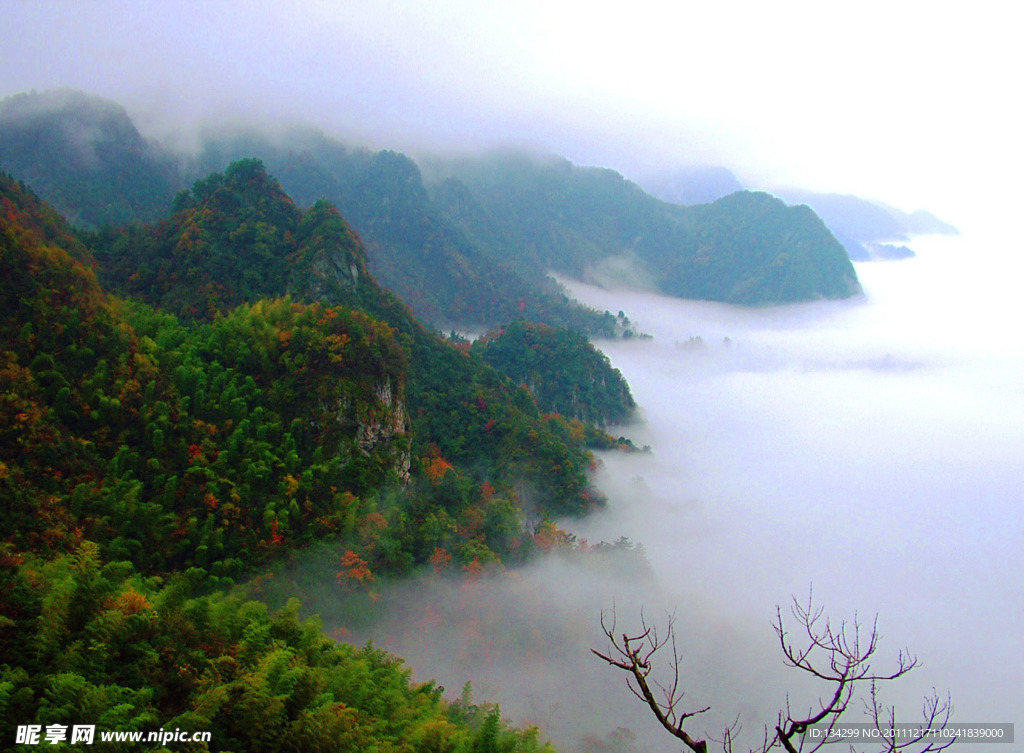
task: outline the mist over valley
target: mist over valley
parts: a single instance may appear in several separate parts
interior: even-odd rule
[[[624,298],[656,338],[646,343],[605,343],[606,351],[628,379],[647,420],[634,439],[655,449],[651,456],[606,459],[608,483],[629,501],[629,479],[642,479],[648,497],[613,510],[594,529],[585,524],[579,535],[600,536],[613,527],[643,543],[654,568],[664,580],[707,583],[713,596],[745,622],[811,587],[832,610],[880,615],[887,642],[912,648],[925,667],[902,683],[951,690],[959,719],[1016,718],[1021,712],[1008,682],[1015,659],[993,658],[989,648],[1019,625],[1022,603],[1016,575],[1021,526],[1017,515],[1024,408],[1017,377],[1023,353],[1008,316],[1009,289],[964,259],[969,245],[976,258],[991,258],[996,248],[989,239],[931,240],[914,267],[859,265],[867,300],[743,312],[713,305]],[[608,293],[576,288],[582,298],[596,304]],[[660,513],[676,515],[676,525],[649,525]],[[700,335],[706,344],[695,349],[684,347],[689,336]],[[952,306],[946,294],[954,284],[964,292]]]
[[[1018,630],[1024,611],[1018,576],[1022,530],[1019,516],[1024,408],[1018,381],[1024,355],[1008,315],[1011,285],[995,283],[975,262],[992,256],[995,247],[980,239],[919,236],[920,257],[898,265],[858,264],[864,298],[749,310],[561,280],[579,300],[599,308],[625,307],[650,339],[598,341],[629,382],[640,411],[636,421],[612,430],[651,450],[636,454],[602,453],[596,481],[609,500],[606,510],[560,524],[589,545],[625,537],[642,548],[642,567],[633,553],[615,552],[601,558],[553,557],[508,574],[462,583],[426,576],[382,593],[370,624],[354,632],[397,651],[419,676],[436,678],[453,693],[470,681],[474,694],[494,700],[516,720],[537,725],[566,750],[586,750],[585,740],[632,745],[639,751],[663,749],[666,735],[643,704],[625,690],[622,676],[589,653],[603,647],[600,613],[614,608],[621,626],[637,629],[641,614],[654,625],[676,615],[688,708],[712,707],[687,727],[716,737],[739,717],[744,744],[754,745],[789,696],[795,707],[810,706],[825,688],[784,667],[771,623],[777,607],[812,594],[831,619],[878,620],[883,645],[876,664],[883,669],[907,648],[922,665],[883,691],[903,722],[919,722],[922,699],[931,692],[950,695],[959,722],[996,722],[1019,718],[1022,711],[1015,683],[1024,659],[990,650]],[[972,304],[950,307],[946,291],[955,285]],[[316,605],[329,622],[338,608],[328,602]],[[866,721],[856,709],[847,721]]]

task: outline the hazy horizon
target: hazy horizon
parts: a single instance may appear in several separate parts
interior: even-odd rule
[[[562,155],[577,163],[611,167],[634,179],[677,166],[722,165],[755,190],[789,186],[879,199],[905,210],[927,209],[959,226],[984,223],[988,215],[1013,209],[1022,162],[1018,138],[1022,115],[1009,96],[1022,53],[1011,37],[1013,25],[987,4],[972,13],[916,3],[861,3],[855,12],[806,2],[733,2],[672,8],[646,1],[623,8],[574,2],[495,4],[452,2],[407,3],[358,0],[341,4],[311,0],[283,2],[93,2],[1,0],[5,23],[0,54],[5,73],[0,96],[68,86],[123,103],[147,135],[186,139],[201,122],[312,123],[337,137],[405,151],[526,146]]]

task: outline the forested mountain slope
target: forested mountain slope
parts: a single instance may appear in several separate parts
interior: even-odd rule
[[[181,186],[181,158],[142,138],[123,106],[70,89],[15,95],[0,101],[0,169],[26,182],[75,225],[91,228],[136,220],[152,221],[165,214],[175,193]]]
[[[398,294],[422,320],[447,328],[451,326],[491,327],[519,318],[571,327],[595,334],[614,336],[620,331],[619,322],[606,312],[597,312],[572,301],[546,275],[521,275],[509,259],[499,259],[470,239],[436,207],[426,191],[417,163],[397,152],[352,149],[311,129],[294,129],[275,140],[255,132],[207,138],[199,163],[203,172],[220,171],[233,161],[254,156],[261,159],[299,205],[308,206],[323,198],[338,206],[366,245],[370,269],[384,286]]]
[[[605,355],[593,346],[586,337],[577,332],[516,320],[505,327],[477,339],[472,345],[472,351],[479,354],[483,360],[509,376],[516,384],[525,384],[543,409],[600,426],[625,423],[633,416],[636,406],[626,381]]]
[[[333,541],[338,553],[336,587],[355,594],[420,566],[477,571],[530,558],[538,534],[551,538],[545,515],[583,512],[600,502],[590,487],[584,425],[540,413],[530,394],[469,354],[429,333],[365,271],[365,253],[336,210],[325,204],[299,211],[257,162],[246,162],[198,184],[162,223],[76,238],[61,218],[24,187],[0,175],[0,491],[6,504],[0,534],[0,704],[5,723],[30,720],[45,724],[95,722],[100,729],[186,728],[212,731],[216,749],[359,750],[386,744],[397,750],[471,750],[500,740],[512,750],[541,750],[535,734],[505,729],[494,708],[446,703],[431,685],[413,685],[397,660],[380,651],[335,645],[291,611],[272,618],[261,605],[215,593],[314,542]],[[96,277],[106,261],[111,286],[132,285],[135,301],[108,294]],[[284,272],[272,284],[244,276],[248,264]],[[132,257],[153,263],[130,273]],[[180,318],[146,301],[171,304]]]
[[[429,164],[433,199],[470,238],[504,259],[513,259],[522,273],[552,270],[574,278],[606,284],[630,284],[681,297],[752,305],[847,297],[861,291],[855,270],[842,246],[808,207],[791,207],[764,193],[738,192],[709,204],[686,207],[658,201],[612,170],[578,167],[566,160],[507,153],[478,158],[437,160]],[[484,238],[497,238],[499,243],[485,244]]]
[[[550,421],[540,416],[531,397],[479,361],[428,332],[394,296],[381,288],[367,270],[365,252],[337,211],[323,201],[305,212],[295,206],[257,160],[233,163],[226,172],[198,181],[192,191],[179,197],[175,215],[156,226],[136,226],[91,236],[104,277],[113,287],[188,317],[214,318],[236,304],[267,295],[285,295],[357,307],[394,328],[409,357],[406,391],[414,433],[419,446],[436,445],[449,460],[459,460],[472,447],[473,460],[493,451],[493,462],[505,466],[518,454],[503,451],[504,442],[513,441],[519,430],[539,429],[545,437],[551,430],[525,423]],[[554,480],[545,469],[520,467],[513,471],[553,490],[552,503],[560,512],[583,511],[588,506],[579,495],[584,489],[586,460],[565,458],[559,465],[564,479]]]

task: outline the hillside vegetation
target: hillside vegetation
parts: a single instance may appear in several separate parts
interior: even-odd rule
[[[503,258],[514,259],[522,274],[552,271],[604,285],[623,285],[647,288],[678,297],[754,305],[849,297],[861,291],[857,276],[844,248],[807,206],[787,207],[782,201],[764,193],[737,192],[709,204],[685,207],[656,200],[612,170],[578,167],[565,160],[510,153],[481,158],[438,161],[431,165],[432,196],[448,217],[470,237]]]
[[[420,319],[446,329],[455,326],[492,327],[519,317],[607,336],[617,335],[621,324],[607,312],[598,312],[569,299],[554,282],[542,274],[525,274],[515,268],[514,260],[489,253],[488,247],[469,238],[443,214],[430,197],[418,165],[406,155],[387,150],[377,152],[350,148],[313,130],[295,129],[276,141],[255,132],[208,139],[198,165],[202,172],[223,170],[231,162],[255,156],[262,160],[299,205],[311,206],[323,198],[340,207],[369,250],[369,268],[383,285],[400,296]]]
[[[7,726],[13,720],[69,724],[95,720],[99,729],[209,729],[219,750],[541,750],[536,732],[509,730],[493,707],[447,702],[432,684],[413,684],[397,659],[373,648],[358,649],[329,641],[292,606],[275,617],[236,586],[315,542],[334,542],[337,560],[336,588],[355,596],[416,568],[473,573],[526,560],[553,541],[552,515],[581,514],[601,502],[586,477],[593,460],[584,444],[601,433],[559,415],[542,415],[532,396],[473,355],[428,332],[365,271],[365,253],[336,210],[324,203],[302,212],[257,163],[243,161],[179,197],[175,214],[158,224],[77,237],[56,212],[15,181],[0,176],[0,311],[0,491],[6,503],[0,534],[0,705]]]
[[[505,327],[478,339],[472,344],[472,351],[479,354],[484,361],[510,377],[515,383],[525,385],[536,398],[541,409],[600,426],[625,423],[630,420],[636,407],[627,382],[604,354],[597,350],[581,333],[517,320]]]
[[[444,699],[441,687],[413,682],[399,659],[379,649],[338,644],[265,583],[303,555],[329,565],[328,583],[359,613],[392,580],[415,574],[474,579],[561,549],[582,557],[641,551],[628,542],[583,544],[558,527],[558,520],[587,514],[605,503],[591,482],[595,449],[633,449],[601,428],[629,421],[635,406],[624,379],[580,332],[631,335],[629,320],[573,304],[545,275],[551,270],[597,280],[611,276],[685,295],[754,304],[846,295],[857,289],[849,262],[810,210],[788,208],[765,194],[736,194],[709,205],[682,209],[655,200],[614,172],[505,156],[421,167],[402,154],[349,149],[323,136],[210,138],[200,156],[186,159],[142,139],[121,107],[72,92],[13,97],[0,104],[0,164],[18,177],[0,176],[0,493],[5,503],[0,540],[0,737],[10,740],[11,724],[96,724],[99,730],[210,730],[214,750],[439,751],[454,753],[548,750],[536,731],[509,729],[494,706]],[[474,344],[429,330],[416,313],[434,322],[498,327]]]

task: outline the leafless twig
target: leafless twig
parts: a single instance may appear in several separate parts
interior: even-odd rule
[[[786,665],[806,673],[825,684],[828,690],[803,713],[795,714],[788,701],[772,729],[766,726],[760,753],[780,747],[788,753],[813,753],[836,738],[834,734],[837,723],[849,710],[857,688],[868,684],[870,691],[864,707],[884,747],[881,753],[936,753],[950,746],[954,740],[935,734],[949,726],[952,709],[949,699],[942,700],[935,691],[923,701],[921,733],[905,737],[891,734],[897,722],[894,708],[883,706],[879,699],[879,686],[902,677],[918,666],[917,658],[905,650],[898,652],[894,666],[880,673],[871,668],[880,640],[876,617],[867,629],[858,619],[833,623],[813,601],[812,592],[804,604],[794,598],[790,610],[797,627],[796,638],[788,631],[781,607],[777,608],[774,628]],[[707,753],[708,739],[696,739],[684,727],[688,719],[710,710],[706,707],[684,710],[675,614],[669,614],[664,630],[649,624],[641,611],[641,629],[635,634],[617,633],[615,610],[601,613],[601,628],[611,647],[602,652],[592,648],[592,652],[610,665],[628,673],[627,685],[632,693],[647,704],[662,727],[696,753]],[[651,676],[656,655],[667,648],[671,655],[666,659],[670,680],[664,685]],[[738,720],[725,731],[720,742],[726,753],[732,753],[734,737],[739,731]],[[815,726],[819,733],[811,740],[806,733]]]
[[[681,740],[695,753],[707,753],[707,741],[694,739],[683,727],[687,719],[707,711],[709,707],[688,711],[681,711],[679,707],[684,694],[680,691],[680,660],[677,648],[675,630],[675,614],[669,614],[666,629],[660,635],[656,626],[648,626],[641,612],[641,630],[638,635],[631,636],[624,632],[616,638],[616,617],[613,609],[608,625],[608,612],[602,612],[601,617],[602,630],[611,643],[611,650],[606,654],[591,648],[593,653],[611,665],[628,672],[627,685],[632,693],[647,704],[661,725],[671,734]],[[651,660],[665,646],[671,646],[671,681],[665,686],[649,677],[653,668]],[[656,696],[651,684],[657,687],[661,697]]]

